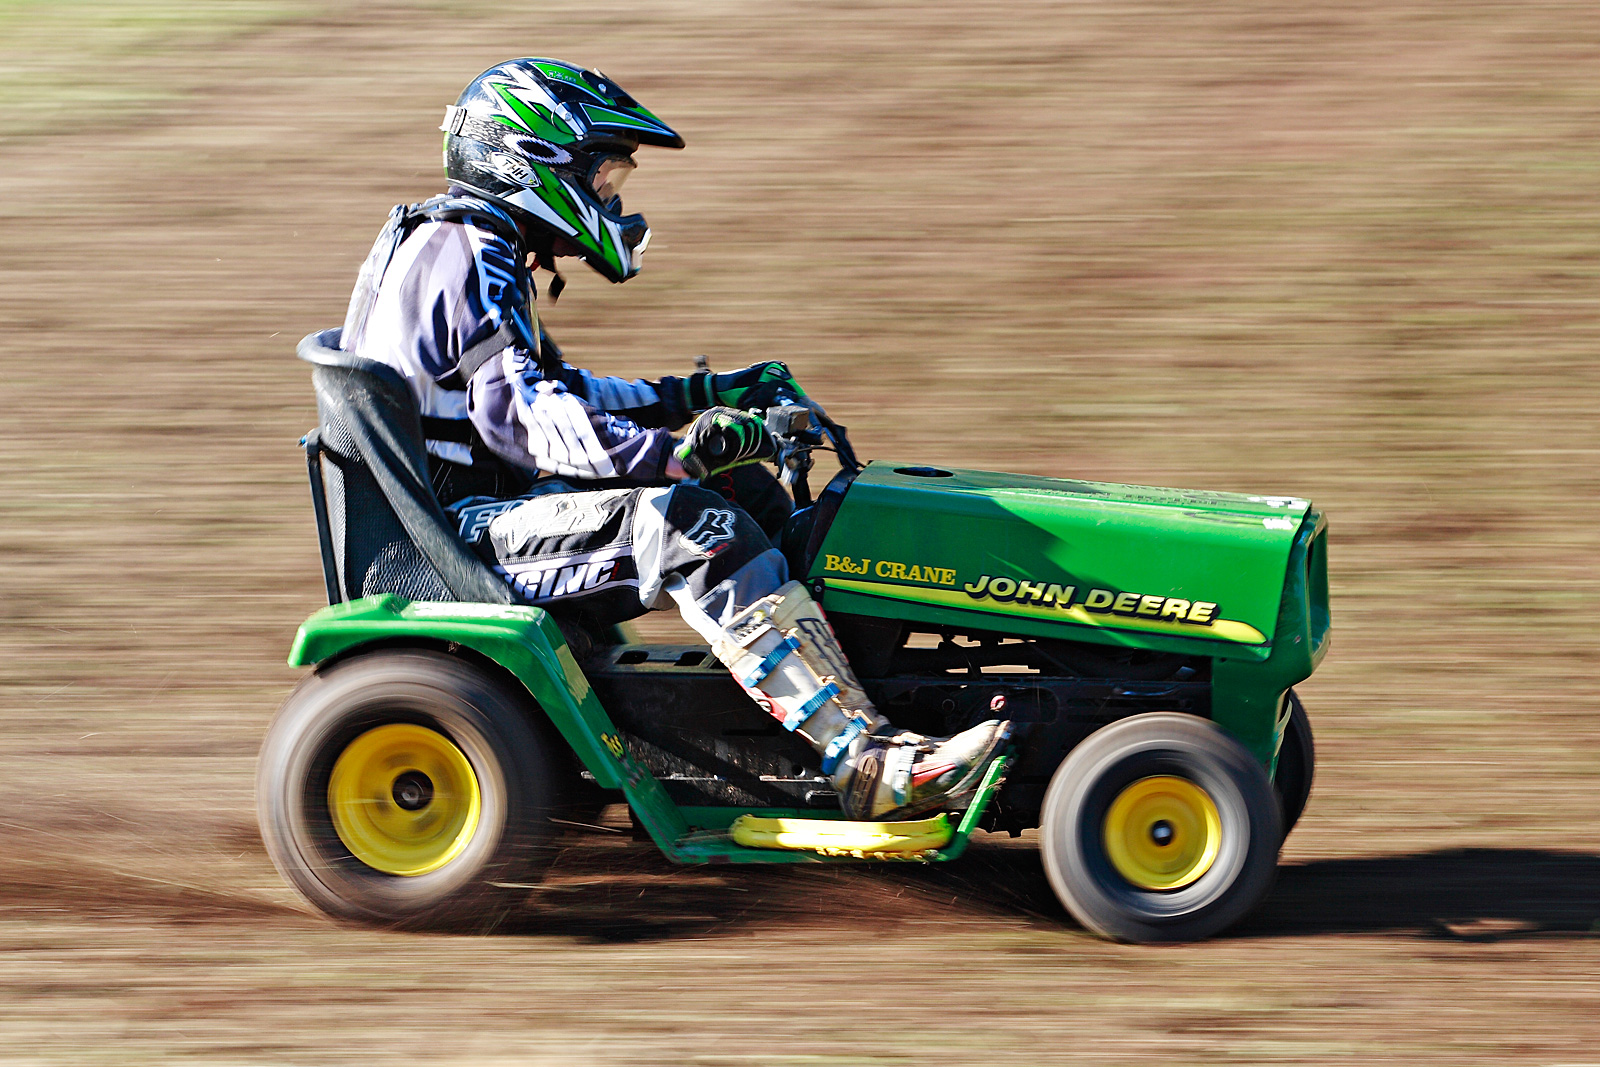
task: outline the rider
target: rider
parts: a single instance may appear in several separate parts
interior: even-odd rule
[[[816,747],[851,819],[898,817],[962,804],[1009,734],[1009,724],[992,720],[945,740],[893,728],[864,694],[819,607],[750,514],[697,482],[774,455],[774,441],[751,411],[785,398],[814,407],[782,363],[765,362],[740,371],[647,381],[598,376],[567,364],[538,323],[533,272],[550,270],[552,301],[564,283],[556,269],[558,257],[577,257],[613,283],[637,274],[650,234],[642,215],[623,215],[620,191],[641,144],[681,149],[684,139],[603,74],[549,59],[517,59],[494,66],[474,79],[444,116],[444,161],[450,192],[420,204],[395,208],[358,277],[342,337],[344,349],[394,367],[406,377],[419,403],[436,494],[460,524],[461,533],[525,599],[594,622],[618,622],[674,601],[754,700]]]

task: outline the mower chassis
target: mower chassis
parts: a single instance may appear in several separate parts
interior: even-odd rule
[[[958,858],[1004,779],[1005,757],[995,760],[946,847],[910,854],[864,852],[858,855],[825,855],[810,851],[742,847],[731,840],[726,829],[739,815],[801,819],[830,818],[825,811],[773,808],[679,806],[669,796],[660,782],[633,758],[623,737],[601,704],[553,619],[542,608],[412,601],[386,594],[327,607],[311,616],[299,630],[289,658],[290,666],[311,666],[379,647],[428,646],[471,650],[511,673],[529,692],[602,789],[620,789],[636,817],[663,853],[676,863],[750,863],[829,862],[882,859],[934,862]]]

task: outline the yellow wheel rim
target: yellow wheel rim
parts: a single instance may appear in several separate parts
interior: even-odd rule
[[[335,761],[328,789],[329,810],[337,836],[356,858],[369,867],[391,875],[417,876],[441,869],[463,851],[477,830],[481,812],[480,784],[468,760],[453,742],[437,731],[416,724],[392,724],[375,728],[354,739]]]
[[[1146,890],[1173,890],[1192,884],[1208,871],[1217,857],[1221,840],[1221,821],[1216,805],[1207,792],[1194,782],[1176,776],[1151,776],[1130,784],[1113,800],[1104,823],[1105,850],[1116,871],[1132,885]]]

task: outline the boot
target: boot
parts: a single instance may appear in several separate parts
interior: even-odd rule
[[[869,820],[904,817],[940,808],[960,808],[971,799],[987,767],[1009,738],[1010,723],[991,720],[946,740],[898,730],[874,708],[861,688],[819,606],[799,582],[791,582],[737,615],[727,626],[710,635],[715,653],[749,694],[792,731],[805,738],[822,756],[822,769],[838,791],[842,808],[848,819]]]
[[[840,794],[841,807],[849,818],[867,820],[911,817],[941,808],[955,810],[965,809],[975,794],[988,767],[1010,738],[1010,721],[988,720],[944,740],[908,732],[866,735],[855,744],[843,767],[831,776]]]

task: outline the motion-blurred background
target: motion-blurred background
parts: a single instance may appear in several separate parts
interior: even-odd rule
[[[268,0],[0,0],[0,1059],[8,1063],[349,1063],[409,1056],[472,1064],[1235,1062],[1576,1063],[1594,1059],[1600,1024],[1600,742],[1596,704],[1600,299],[1600,9],[1588,2],[1422,0],[926,3],[277,2]],[[673,871],[644,843],[577,837],[509,936],[451,939],[340,929],[306,913],[269,867],[254,827],[252,761],[267,720],[297,676],[282,664],[292,632],[323,596],[298,438],[315,420],[299,336],[341,322],[353,275],[390,206],[440,191],[438,118],[477,71],[512,55],[549,55],[601,67],[688,137],[687,152],[644,151],[627,200],[656,230],[644,274],[619,288],[577,265],[547,324],[575,363],[642,376],[784,358],[870,456],[1087,478],[1306,496],[1330,514],[1336,638],[1323,670],[1303,688],[1320,748],[1317,786],[1267,907],[1224,941],[1154,952],[1093,942],[1066,919],[1041,877],[1031,842],[988,838],[949,870]]]

